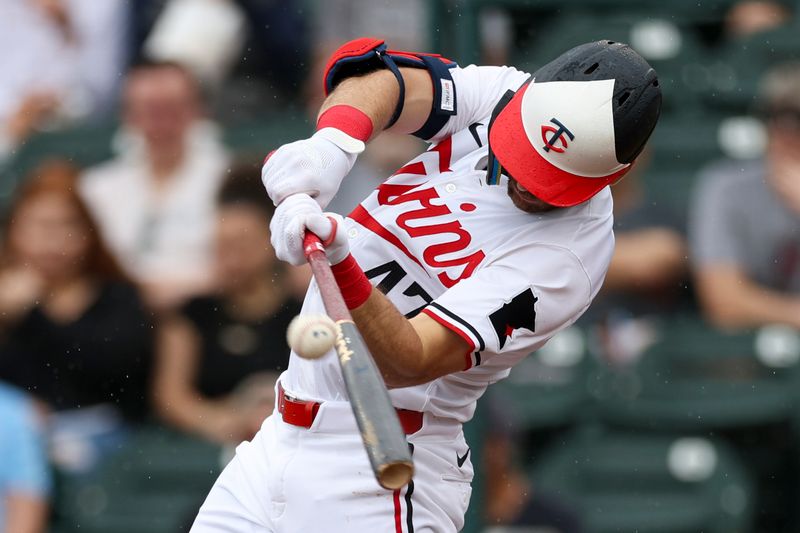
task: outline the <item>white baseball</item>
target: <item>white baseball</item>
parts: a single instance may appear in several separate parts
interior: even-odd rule
[[[336,337],[336,326],[332,319],[326,315],[316,314],[318,315],[298,315],[291,321],[287,331],[287,340],[291,348],[301,357],[308,359],[315,359],[321,357],[333,347]]]

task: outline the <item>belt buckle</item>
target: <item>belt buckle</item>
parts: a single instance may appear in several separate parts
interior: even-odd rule
[[[283,391],[283,394],[285,401],[294,402],[292,403],[297,403],[299,400],[295,397]]]

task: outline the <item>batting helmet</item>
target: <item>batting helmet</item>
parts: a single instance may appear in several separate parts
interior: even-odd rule
[[[536,71],[531,80],[499,102],[489,129],[490,164],[489,179],[504,172],[537,197],[552,205],[564,207],[582,203],[623,176],[644,147],[657,122],[661,106],[661,92],[656,72],[644,59],[626,44],[609,41],[599,41],[581,45],[570,50]]]

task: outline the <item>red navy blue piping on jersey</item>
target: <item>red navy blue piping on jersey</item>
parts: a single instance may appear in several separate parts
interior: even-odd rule
[[[483,351],[485,348],[485,343],[482,337],[476,329],[465,320],[458,316],[456,314],[442,306],[436,302],[431,302],[429,305],[440,311],[463,326],[471,332],[478,341],[478,351]]]
[[[465,365],[463,370],[467,370],[478,365],[473,365],[472,353],[475,347],[475,342],[471,337],[460,328],[436,313],[432,312],[427,306],[420,311],[422,312],[447,329],[448,329],[460,336],[469,346],[469,350],[464,353]]]

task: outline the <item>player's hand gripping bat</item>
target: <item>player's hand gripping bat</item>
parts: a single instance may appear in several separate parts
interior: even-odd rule
[[[319,288],[326,311],[336,324],[336,337],[335,346],[351,405],[373,470],[379,484],[386,489],[395,490],[405,486],[412,478],[414,467],[408,445],[397,414],[391,403],[387,389],[376,365],[345,304],[326,257],[325,250],[319,238],[306,230],[304,242],[304,252]]]

